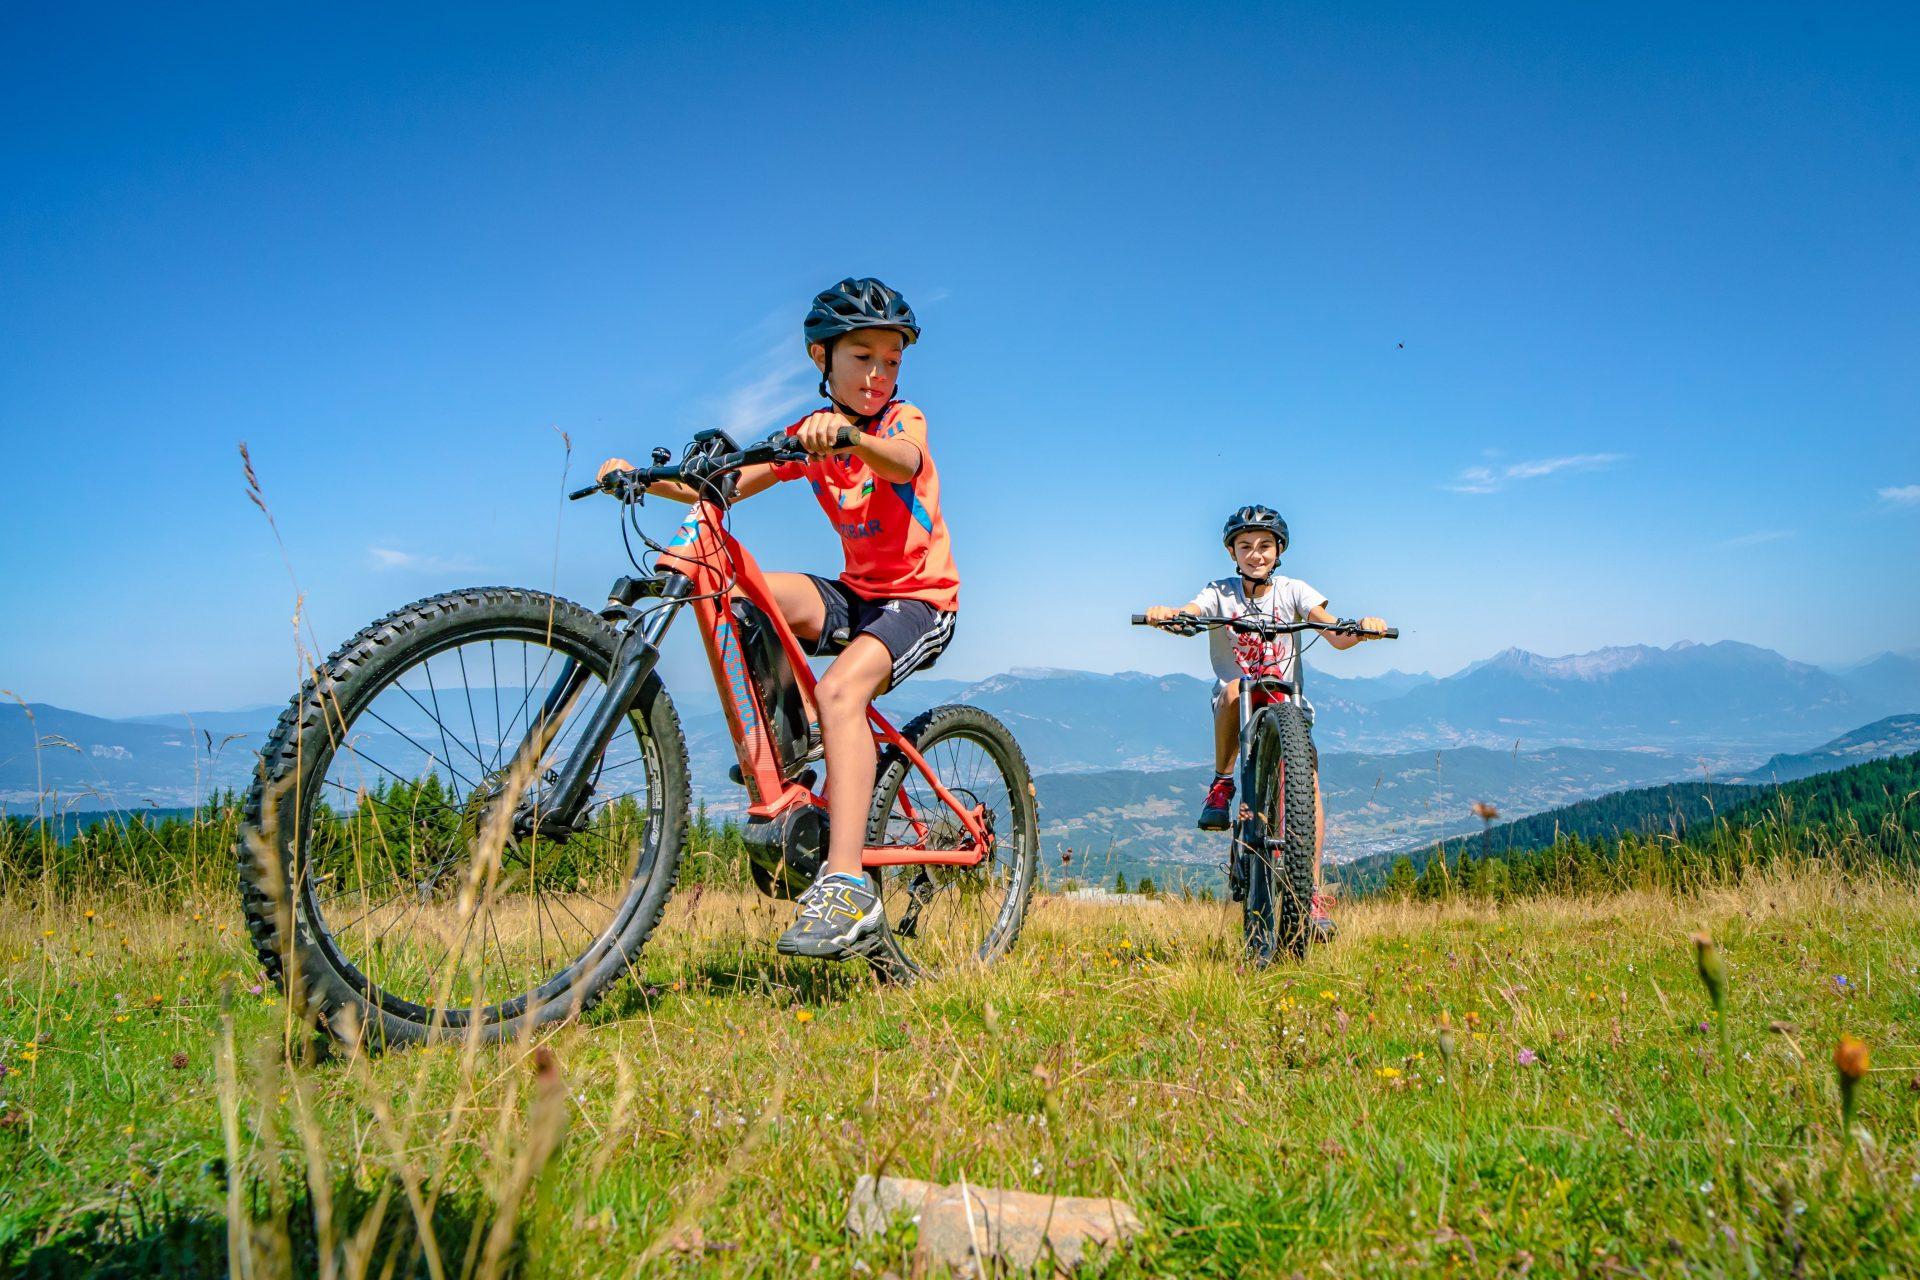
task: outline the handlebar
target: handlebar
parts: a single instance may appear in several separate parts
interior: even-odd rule
[[[1345,621],[1328,624],[1306,621],[1295,623],[1282,623],[1257,615],[1246,615],[1236,618],[1214,615],[1197,615],[1181,613],[1163,622],[1150,622],[1144,613],[1131,616],[1131,625],[1155,626],[1189,634],[1224,625],[1238,631],[1265,634],[1293,634],[1312,629],[1331,634],[1357,635],[1372,638],[1398,639],[1399,629],[1392,626],[1381,631],[1364,630],[1354,623]]]
[[[697,454],[698,440],[679,463],[644,468],[624,469],[611,472],[601,480],[569,493],[569,500],[578,500],[600,493],[627,493],[643,491],[652,484],[663,482],[684,482],[698,487],[707,485],[729,473],[750,465],[807,460],[812,454],[790,443],[791,437],[779,435],[737,451],[708,457]],[[850,428],[841,428],[835,438],[834,448],[848,448],[854,444]]]

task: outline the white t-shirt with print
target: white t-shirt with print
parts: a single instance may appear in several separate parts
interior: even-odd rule
[[[1239,575],[1213,581],[1201,590],[1189,607],[1192,612],[1236,618],[1255,613],[1283,623],[1306,621],[1313,609],[1326,604],[1326,598],[1302,581],[1278,575],[1271,578],[1269,591],[1258,599],[1248,599]],[[1291,679],[1292,635],[1262,636],[1220,627],[1209,631],[1210,658],[1220,687],[1245,675]]]

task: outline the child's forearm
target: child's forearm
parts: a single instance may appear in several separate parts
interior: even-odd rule
[[[1368,635],[1340,634],[1323,632],[1320,637],[1332,647],[1342,651],[1376,637]],[[1338,619],[1322,605],[1311,610],[1308,615],[1310,621],[1323,624],[1334,624]],[[1387,629],[1384,620],[1377,617],[1369,616],[1358,621],[1362,630],[1378,632]]]
[[[886,439],[862,432],[857,443],[848,451],[862,459],[879,478],[890,483],[906,483],[916,476],[921,464],[921,451],[913,441],[898,438]]]
[[[698,495],[689,486],[673,481],[656,481],[645,486],[644,492],[649,496],[664,497],[690,506],[698,500]]]

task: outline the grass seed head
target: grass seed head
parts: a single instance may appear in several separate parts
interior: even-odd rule
[[[1726,988],[1726,971],[1724,959],[1710,935],[1704,930],[1691,935],[1695,947],[1698,972],[1716,1013],[1724,1013]]]

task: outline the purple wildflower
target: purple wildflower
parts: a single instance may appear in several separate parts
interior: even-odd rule
[[[1532,1049],[1523,1047],[1517,1053],[1517,1063],[1522,1066],[1531,1066],[1537,1062],[1537,1056]]]

